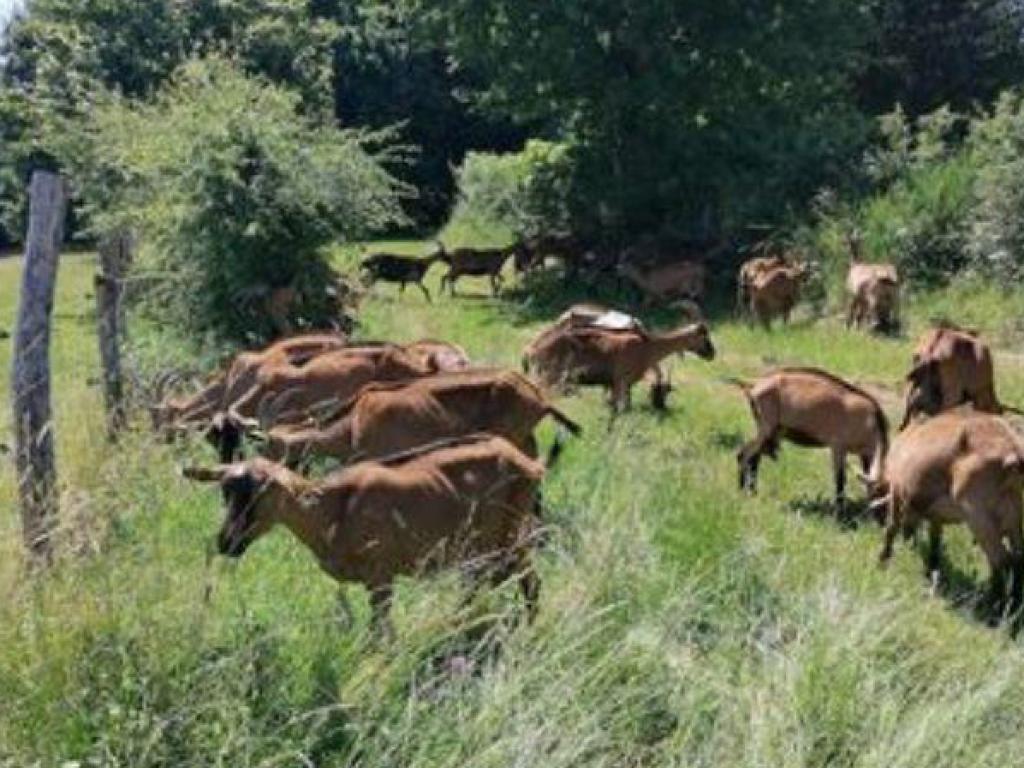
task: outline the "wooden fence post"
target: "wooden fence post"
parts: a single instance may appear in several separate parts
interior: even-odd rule
[[[104,397],[109,438],[114,442],[125,425],[124,383],[121,359],[121,344],[124,334],[124,316],[122,311],[123,279],[132,254],[132,237],[126,232],[122,231],[108,235],[101,240],[99,247],[100,270],[95,277],[99,347],[103,376]]]
[[[51,536],[58,512],[53,428],[50,399],[50,347],[51,319],[60,246],[62,242],[67,200],[66,183],[59,175],[46,171],[35,171],[31,179],[29,221],[15,339],[12,389],[15,438],[15,458],[24,541],[31,556],[46,559],[51,553]]]

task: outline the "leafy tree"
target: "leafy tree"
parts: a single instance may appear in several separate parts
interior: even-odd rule
[[[582,226],[630,232],[669,228],[680,221],[705,230],[782,212],[788,203],[802,201],[824,180],[837,173],[863,139],[866,125],[853,106],[849,86],[871,19],[852,0],[784,0],[780,2],[637,0],[406,0],[435,20],[437,33],[450,41],[457,62],[480,73],[487,86],[481,94],[481,104],[514,118],[553,125],[579,147],[579,167],[573,191],[574,216]]]
[[[989,105],[1001,90],[1019,83],[1024,76],[1024,5],[1017,0],[875,0],[872,4],[873,34],[866,50],[865,67],[858,79],[860,102],[869,113],[877,114],[898,103],[913,117],[946,105],[963,112],[977,104]]]
[[[532,139],[521,152],[500,154],[471,152],[458,171],[459,200],[453,213],[452,227],[468,231],[481,231],[498,224],[519,238],[567,231],[570,223],[566,202],[572,171],[571,146]]]
[[[32,0],[25,13],[15,18],[4,33],[0,56],[0,108],[22,117],[5,124],[0,139],[0,222],[10,238],[23,231],[24,185],[32,167],[60,165],[65,157],[79,149],[73,138],[101,91],[110,90],[133,100],[152,97],[187,57],[214,53],[234,57],[245,71],[291,87],[301,94],[304,111],[328,116],[331,111],[331,57],[336,28],[329,21],[312,17],[306,0],[146,0]]]
[[[403,139],[418,149],[402,176],[420,191],[416,199],[409,202],[409,212],[422,228],[438,226],[450,212],[455,192],[452,172],[469,150],[507,151],[520,148],[528,132],[504,119],[493,119],[470,104],[465,94],[475,83],[470,73],[452,66],[444,46],[426,32],[422,15],[396,3],[373,0],[316,0],[314,10],[332,21],[340,31],[334,57],[334,100],[336,113],[342,124],[375,127],[400,126]]]
[[[301,97],[287,89],[247,75],[224,59],[187,62],[152,103],[138,105],[115,97],[97,107],[90,123],[90,169],[103,173],[97,185],[108,192],[103,211],[93,212],[100,228],[134,227],[142,233],[139,269],[147,276],[146,307],[163,321],[196,333],[209,332],[228,337],[269,336],[274,332],[264,311],[264,301],[276,288],[295,288],[300,299],[293,316],[319,327],[327,322],[329,270],[323,249],[339,239],[360,237],[403,222],[399,198],[406,190],[381,165],[395,159],[387,144],[389,136],[324,127],[301,115]]]

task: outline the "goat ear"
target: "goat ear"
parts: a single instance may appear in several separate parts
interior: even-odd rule
[[[183,467],[181,471],[183,477],[192,481],[204,483],[220,483],[223,479],[230,467],[226,465],[221,465],[213,468],[195,467]]]

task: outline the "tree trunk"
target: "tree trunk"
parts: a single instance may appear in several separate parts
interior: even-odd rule
[[[95,277],[99,346],[103,375],[104,396],[109,440],[115,441],[125,424],[124,384],[121,359],[121,343],[124,335],[123,292],[123,278],[132,254],[132,238],[127,232],[118,232],[103,238],[99,247],[100,271]]]
[[[53,430],[50,401],[50,345],[51,319],[60,246],[62,241],[67,197],[64,179],[50,172],[36,171],[31,179],[29,221],[15,339],[13,375],[13,421],[15,432],[15,454],[21,515],[25,545],[32,556],[45,559],[51,554],[51,535],[57,515],[57,496]]]

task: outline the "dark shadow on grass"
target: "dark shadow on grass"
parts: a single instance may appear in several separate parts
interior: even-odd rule
[[[486,670],[491,667],[500,659],[509,630],[514,631],[513,625],[507,618],[490,615],[468,622],[442,638],[421,650],[420,660],[408,684],[408,696],[436,701],[460,695],[460,690],[466,685],[480,679]]]
[[[805,496],[798,497],[790,501],[788,505],[790,510],[801,516],[816,517],[833,521],[841,530],[855,531],[867,526],[878,527],[877,522],[870,517],[866,500],[847,498],[844,507],[840,510],[833,498],[829,496],[818,495],[813,497]]]
[[[709,443],[714,448],[729,451],[736,451],[747,440],[743,433],[737,430],[724,430],[716,429],[711,433]]]

